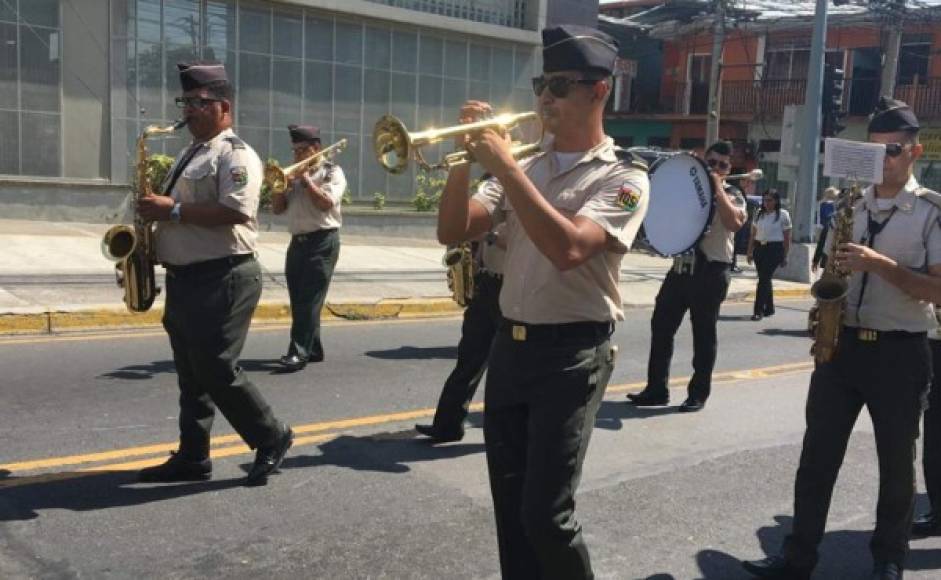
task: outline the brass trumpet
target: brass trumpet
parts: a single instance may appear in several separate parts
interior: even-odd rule
[[[337,154],[347,146],[347,139],[343,138],[330,146],[323,149],[303,160],[283,168],[270,163],[264,167],[264,182],[269,188],[272,193],[281,193],[285,191],[290,180],[312,168],[320,165],[324,159]]]
[[[384,169],[393,174],[399,174],[407,169],[409,161],[413,159],[423,170],[447,169],[474,162],[473,157],[466,151],[457,151],[444,156],[441,161],[433,164],[427,162],[421,152],[421,148],[451,138],[486,129],[498,129],[509,131],[524,122],[538,120],[538,114],[532,111],[516,114],[510,113],[497,115],[480,121],[443,128],[410,133],[402,122],[394,116],[388,115],[382,116],[376,123],[373,131],[375,152],[377,159]],[[514,158],[521,158],[539,151],[540,146],[538,142],[525,144],[515,143],[512,149]]]

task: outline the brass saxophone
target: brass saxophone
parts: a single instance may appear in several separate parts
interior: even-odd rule
[[[115,225],[107,231],[102,240],[102,252],[106,258],[116,262],[116,278],[118,285],[124,289],[124,303],[131,312],[145,312],[151,308],[160,290],[156,283],[154,224],[143,220],[136,210],[136,202],[143,197],[155,194],[154,186],[150,181],[148,173],[148,153],[146,140],[153,136],[171,134],[186,125],[187,120],[183,119],[170,126],[147,126],[137,140],[136,162],[135,167],[136,187],[133,193],[135,208],[134,225]]]
[[[459,305],[463,307],[468,305],[473,298],[475,293],[474,277],[476,273],[476,267],[470,242],[464,242],[447,249],[443,259],[444,265],[448,267],[447,274],[448,287],[452,294],[452,299]]]
[[[854,207],[860,195],[856,184],[836,202],[838,207],[834,215],[831,228],[832,242],[830,246],[832,255],[828,259],[821,277],[811,287],[810,291],[816,302],[809,312],[809,328],[814,341],[810,351],[818,364],[831,361],[837,350],[845,313],[849,272],[835,258],[836,249],[842,244],[852,242],[854,222]]]

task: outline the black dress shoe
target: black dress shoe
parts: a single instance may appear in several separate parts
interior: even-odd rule
[[[687,398],[678,408],[678,412],[697,412],[702,410],[705,406],[705,402],[694,398]]]
[[[212,464],[210,459],[194,460],[185,459],[178,451],[171,451],[169,460],[161,464],[140,470],[138,474],[138,480],[142,482],[167,482],[200,481],[211,479]]]
[[[256,456],[252,467],[247,476],[247,483],[250,485],[261,485],[266,483],[268,475],[277,471],[283,460],[286,453],[293,443],[294,437],[294,433],[289,427],[285,426],[284,431],[281,436],[274,444],[267,446],[258,448],[256,452]]]
[[[631,404],[638,407],[647,406],[664,406],[669,404],[669,394],[663,395],[650,395],[646,390],[636,394],[632,393],[627,394],[627,398]]]
[[[757,578],[761,578],[777,580],[809,580],[811,575],[812,570],[804,568],[800,568],[790,563],[782,556],[774,555],[761,560],[749,561],[743,561],[742,565],[745,570]]]
[[[912,525],[911,535],[922,537],[941,535],[941,514],[931,511],[915,519]]]
[[[424,424],[416,424],[415,429],[418,433],[429,438],[435,443],[441,443],[454,442],[462,440],[464,436],[464,431],[463,426],[457,430],[444,430],[436,428],[434,425]]]
[[[284,368],[286,372],[294,372],[304,369],[308,361],[295,354],[288,355],[282,356],[279,361]]]
[[[894,563],[877,563],[874,567],[873,572],[871,576],[871,580],[901,580],[903,577],[902,567]]]
[[[762,315],[758,314],[754,314],[751,316],[751,320],[754,321],[758,321],[762,320]]]

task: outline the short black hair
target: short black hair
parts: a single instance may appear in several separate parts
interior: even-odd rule
[[[206,85],[205,87],[209,95],[213,98],[229,101],[231,105],[234,99],[234,89],[231,83],[227,81],[215,81]]]
[[[709,148],[705,151],[705,155],[711,152],[713,152],[723,156],[732,156],[732,146],[730,142],[726,141],[718,141],[709,146]]]

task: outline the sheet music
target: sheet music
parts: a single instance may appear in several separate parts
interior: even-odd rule
[[[825,138],[824,175],[828,177],[842,178],[850,180],[875,184],[883,183],[883,166],[885,154],[885,146],[880,144],[860,142],[834,138]]]

